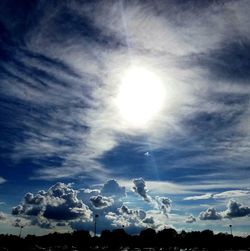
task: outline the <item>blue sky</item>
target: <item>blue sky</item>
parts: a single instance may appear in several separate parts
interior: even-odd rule
[[[244,235],[249,234],[250,196],[249,177],[250,147],[250,102],[250,60],[249,5],[248,1],[136,1],[25,1],[3,0],[0,4],[0,154],[0,233],[19,233],[19,226],[24,226],[24,233],[44,234],[56,230],[61,232],[82,229],[93,231],[93,215],[98,214],[98,231],[121,227],[131,233],[136,233],[147,226],[159,230],[165,227],[173,227],[179,230],[201,230],[209,228],[214,231],[228,232],[231,223],[235,234]]]

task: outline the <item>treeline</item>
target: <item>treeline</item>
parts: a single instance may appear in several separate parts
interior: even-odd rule
[[[14,235],[0,235],[0,250],[47,250],[52,247],[56,250],[72,250],[75,248],[78,250],[92,250],[97,249],[116,250],[122,247],[140,248],[151,247],[155,248],[156,250],[164,248],[164,250],[177,250],[181,248],[199,248],[201,251],[204,247],[208,250],[242,249],[250,248],[250,235],[245,238],[222,233],[216,234],[209,230],[189,232],[182,231],[179,235],[174,229],[167,229],[157,232],[152,229],[146,229],[141,231],[139,235],[130,235],[125,232],[124,229],[117,229],[112,231],[106,230],[103,231],[100,236],[92,237],[88,231],[76,231],[72,233],[53,233],[43,236],[27,235],[24,239]]]

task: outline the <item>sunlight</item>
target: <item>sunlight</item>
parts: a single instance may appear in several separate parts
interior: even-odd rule
[[[165,89],[160,77],[153,72],[145,68],[141,67],[131,67],[122,75],[121,84],[119,88],[117,99],[117,105],[119,109],[121,116],[130,126],[139,127],[143,127],[157,115],[162,108],[164,103],[165,97]]]

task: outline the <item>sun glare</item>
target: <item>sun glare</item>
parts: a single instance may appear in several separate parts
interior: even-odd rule
[[[165,97],[165,89],[160,77],[153,72],[145,68],[137,67],[131,67],[122,75],[121,84],[118,91],[117,101],[117,105],[119,109],[120,113],[122,117],[130,126],[139,127],[144,126],[156,116],[161,109],[162,109]]]

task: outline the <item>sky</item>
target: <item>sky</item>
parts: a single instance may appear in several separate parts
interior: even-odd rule
[[[83,229],[93,232],[95,215],[100,215],[97,219],[97,232],[107,229],[124,228],[128,233],[135,234],[148,227],[158,231],[165,228],[189,231],[210,229],[216,232],[230,233],[229,224],[234,234],[245,236],[250,233],[250,89],[250,9],[248,0],[228,1],[205,0],[129,1],[122,0],[112,1],[8,0],[1,0],[0,5],[0,208],[0,233],[18,234],[23,225],[23,235],[34,233],[40,235],[56,231],[65,232]]]

